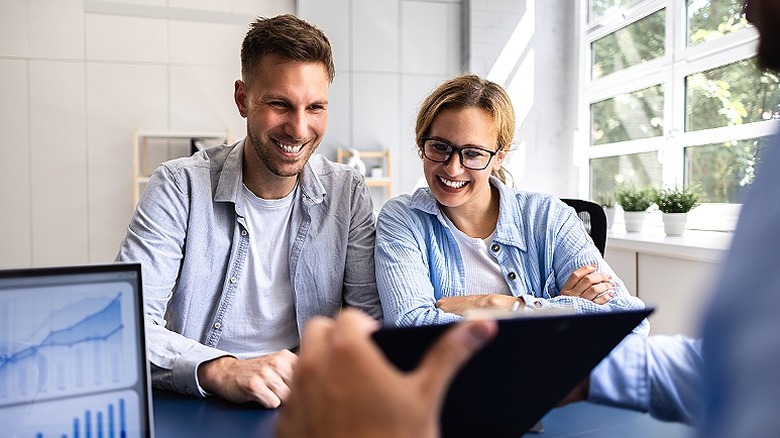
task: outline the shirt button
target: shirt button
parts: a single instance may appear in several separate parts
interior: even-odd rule
[[[514,272],[510,272],[507,276],[509,280],[514,280],[516,278],[516,274]]]
[[[498,252],[500,248],[499,244],[493,243],[491,246],[491,250],[494,252]]]
[[[215,330],[216,329],[220,329],[221,328],[221,324],[220,322],[216,322],[214,325]]]
[[[537,308],[541,308],[542,306],[542,305],[541,301],[537,300],[536,299],[533,303],[534,307]]]
[[[192,392],[193,392],[191,388],[187,387],[185,391],[188,394],[192,394]]]
[[[229,281],[231,282],[229,283],[236,283],[237,279],[236,277],[231,277]]]

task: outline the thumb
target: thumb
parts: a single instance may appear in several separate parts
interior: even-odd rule
[[[496,320],[478,320],[458,323],[444,333],[429,350],[414,373],[415,377],[420,380],[419,389],[432,400],[439,404],[449,384],[461,367],[471,358],[473,354],[484,346],[494,337],[498,330]]]

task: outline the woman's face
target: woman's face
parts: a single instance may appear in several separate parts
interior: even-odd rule
[[[490,202],[490,189],[488,179],[493,169],[498,169],[504,157],[504,152],[494,155],[484,170],[473,170],[465,168],[457,151],[453,151],[447,162],[439,163],[423,157],[423,171],[432,193],[440,204],[447,208],[487,209]],[[444,110],[437,115],[430,128],[428,138],[435,138],[442,141],[438,146],[448,143],[456,148],[474,147],[496,152],[497,146],[497,131],[491,114],[484,109],[473,107]]]

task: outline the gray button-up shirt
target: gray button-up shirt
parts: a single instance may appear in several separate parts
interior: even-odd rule
[[[187,157],[166,162],[155,171],[139,201],[116,260],[141,262],[142,268],[149,356],[155,386],[184,393],[203,395],[197,385],[196,368],[201,363],[230,353],[215,348],[221,336],[225,316],[247,267],[245,261],[252,238],[246,226],[241,195],[243,140],[231,145],[216,146]],[[314,315],[334,316],[344,304],[362,309],[381,322],[382,316],[374,275],[373,251],[375,232],[372,200],[362,177],[350,167],[332,163],[320,155],[313,155],[303,170],[299,181],[301,193],[293,208],[289,246],[289,266],[299,332],[306,321]]]

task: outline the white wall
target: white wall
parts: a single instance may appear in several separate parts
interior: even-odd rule
[[[135,128],[204,131],[229,129],[239,137],[245,126],[232,103],[233,82],[240,74],[239,49],[247,25],[254,16],[294,12],[294,0],[193,1],[189,0],[104,1],[56,0],[2,0],[0,8],[0,122],[0,267],[111,262],[133,211],[131,139]]]
[[[242,137],[246,129],[232,102],[233,81],[239,76],[239,48],[248,23],[256,16],[295,12],[325,30],[333,45],[337,74],[330,92],[329,128],[320,151],[334,160],[337,146],[392,150],[394,194],[410,192],[423,174],[414,144],[413,123],[422,98],[444,79],[468,70],[487,76],[502,50],[518,55],[504,81],[521,115],[519,134],[525,145],[512,160],[525,163],[516,174],[518,187],[571,196],[575,178],[571,155],[576,69],[574,15],[576,9],[573,0],[116,0],[0,0],[0,182],[0,268],[26,266],[111,262],[133,211],[131,138],[135,129],[208,131],[230,129],[235,139]],[[509,39],[519,22],[533,33]],[[464,23],[470,23],[469,43],[465,44]],[[513,40],[523,47],[503,49]],[[375,192],[378,202],[384,201],[381,191]],[[462,57],[467,47],[470,58]]]
[[[364,150],[391,150],[394,194],[410,192],[422,176],[421,165],[414,142],[414,123],[417,110],[425,95],[445,79],[462,72],[461,44],[462,40],[462,0],[298,0],[299,15],[321,27],[329,37],[333,46],[337,74],[330,92],[329,127],[320,151],[334,159],[338,147],[354,147]],[[379,204],[385,201],[380,191],[375,191],[375,202]]]
[[[577,110],[576,104],[578,69],[577,30],[577,0],[471,0],[469,10],[469,41],[467,59],[468,69],[501,84],[508,90],[517,114],[518,126],[515,149],[506,162],[506,166],[515,178],[515,185],[524,190],[547,192],[562,197],[577,197],[577,170],[574,165],[573,149]]]

